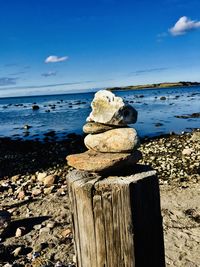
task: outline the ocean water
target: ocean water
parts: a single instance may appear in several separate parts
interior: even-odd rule
[[[66,138],[67,134],[72,133],[82,133],[82,127],[91,110],[90,105],[95,93],[78,93],[76,94],[55,95],[47,96],[39,96],[7,98],[0,98],[0,137],[10,137],[14,139],[43,139],[47,135],[51,136],[55,133],[54,137],[59,139]],[[190,118],[186,119],[174,117],[177,115],[186,115],[200,112],[200,87],[180,87],[176,88],[156,89],[125,91],[118,91],[114,94],[123,97],[125,101],[136,108],[138,112],[138,120],[136,124],[130,126],[136,128],[140,136],[155,136],[172,132],[179,133],[196,128],[200,128],[200,118]],[[33,103],[35,103],[40,107],[37,111],[32,110]],[[29,125],[30,129],[25,129],[23,125]],[[166,99],[164,100],[160,99],[163,95]]]

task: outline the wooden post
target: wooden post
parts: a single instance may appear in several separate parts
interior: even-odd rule
[[[128,176],[111,176],[104,178],[99,175],[74,170],[68,174],[69,191],[71,204],[72,222],[73,228],[75,249],[77,261],[77,267],[165,267],[162,221],[160,206],[159,186],[155,171],[144,171],[140,173]]]

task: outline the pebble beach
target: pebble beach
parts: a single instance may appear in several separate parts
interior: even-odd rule
[[[75,260],[70,218],[68,192],[66,176],[71,168],[67,165],[65,157],[69,154],[86,151],[83,141],[84,136],[75,134],[70,136],[64,141],[44,143],[32,141],[14,141],[8,138],[0,139],[1,148],[0,155],[1,176],[0,183],[0,209],[9,213],[11,217],[10,226],[5,230],[1,223],[0,266],[66,266],[70,267],[75,266]],[[165,243],[166,266],[198,266],[199,260],[199,242],[200,211],[198,203],[200,202],[199,186],[200,176],[200,129],[193,132],[141,140],[140,150],[144,158],[138,163],[152,166],[157,172],[159,179]]]

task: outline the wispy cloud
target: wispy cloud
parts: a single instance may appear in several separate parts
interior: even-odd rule
[[[110,81],[113,79],[107,79],[103,80],[90,80],[74,82],[57,83],[52,84],[36,85],[19,86],[4,87],[0,88],[0,90],[9,89],[9,90],[12,89],[36,89],[40,88],[57,87],[61,86],[76,85],[87,84],[101,82]]]
[[[129,75],[133,76],[131,75],[136,76],[143,75],[154,72],[159,72],[164,71],[168,69],[167,67],[162,67],[158,68],[144,69],[134,71],[134,72],[129,73]]]
[[[175,24],[172,28],[169,29],[169,32],[174,36],[178,36],[183,35],[193,30],[195,30],[200,29],[200,21],[192,20],[189,18],[185,16],[182,16]]]
[[[15,67],[19,65],[16,63],[8,63],[10,64],[6,64],[3,66],[7,68],[8,66],[8,68],[11,67]]]
[[[4,77],[0,77],[0,86],[3,86],[16,85],[16,82],[17,78]]]
[[[69,59],[69,58],[70,57],[66,56],[59,57],[55,55],[51,55],[49,56],[45,59],[45,63],[52,63],[63,62]]]
[[[61,83],[49,84],[39,85],[35,85],[19,86],[15,86],[3,88],[0,88],[0,90],[7,89],[32,89],[43,88],[52,87],[72,85],[87,84],[95,82],[98,82],[96,81],[80,81],[82,82],[77,82]]]
[[[11,76],[15,76],[27,73],[24,71],[20,71],[18,72],[8,74]]]
[[[56,76],[57,72],[55,71],[48,71],[50,72],[42,73],[41,76],[46,77]]]
[[[32,67],[30,65],[26,65],[25,67],[24,65],[24,69],[30,69]]]

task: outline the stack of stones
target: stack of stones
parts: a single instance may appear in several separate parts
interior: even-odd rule
[[[142,157],[141,152],[136,149],[139,147],[139,139],[136,130],[127,126],[129,124],[134,124],[137,120],[137,111],[131,106],[126,104],[121,97],[116,97],[112,92],[105,90],[101,90],[96,93],[91,105],[92,110],[83,129],[83,130],[87,135],[84,140],[85,145],[88,149],[86,152],[67,156],[68,165],[73,167],[79,170],[95,172],[101,172],[130,167],[137,163]]]

